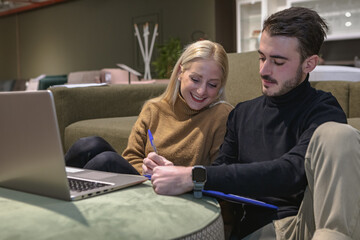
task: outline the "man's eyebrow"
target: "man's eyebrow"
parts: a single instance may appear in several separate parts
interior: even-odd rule
[[[288,60],[288,58],[280,55],[270,55],[271,58],[275,58],[280,59]],[[258,52],[258,53],[262,55],[266,55],[263,53],[262,53],[259,49]]]

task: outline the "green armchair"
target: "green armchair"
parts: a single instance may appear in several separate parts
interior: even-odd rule
[[[39,80],[38,89],[39,90],[43,90],[47,89],[52,86],[57,85],[62,85],[66,83],[67,83],[67,75],[52,75],[50,76],[46,76],[43,78]]]

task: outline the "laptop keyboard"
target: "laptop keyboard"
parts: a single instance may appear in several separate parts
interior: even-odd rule
[[[80,192],[89,190],[99,188],[105,186],[110,185],[112,184],[108,184],[96,182],[83,180],[78,179],[68,178],[69,186],[72,191],[75,191]]]

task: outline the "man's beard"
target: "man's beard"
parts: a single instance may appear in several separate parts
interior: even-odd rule
[[[297,75],[293,78],[284,82],[280,89],[276,92],[274,92],[270,94],[264,91],[265,90],[262,91],[264,95],[272,97],[281,96],[287,93],[299,85],[302,81],[302,73],[303,75],[301,64],[297,70],[296,74]],[[261,76],[261,78],[273,83],[276,83],[278,86],[278,82],[276,79],[272,78],[268,75],[263,75],[265,76]]]

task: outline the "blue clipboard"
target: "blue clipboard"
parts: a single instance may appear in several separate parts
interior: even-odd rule
[[[279,207],[270,204],[249,198],[243,197],[236,195],[230,194],[226,194],[221,192],[209,190],[202,190],[203,194],[214,197],[229,201],[237,203],[247,204],[259,206],[273,209],[277,210],[278,208]]]

